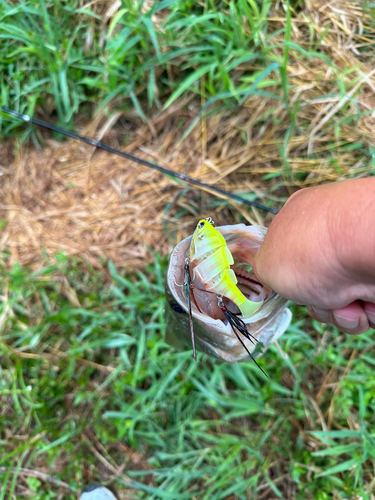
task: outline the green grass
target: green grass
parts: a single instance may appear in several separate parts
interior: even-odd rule
[[[66,2],[29,0],[18,5],[2,0],[0,4],[0,36],[1,104],[33,114],[37,105],[56,112],[61,122],[68,123],[84,104],[94,103],[94,109],[98,110],[109,104],[124,109],[135,108],[142,120],[149,109],[167,107],[188,90],[201,94],[201,80],[206,98],[223,99],[229,104],[238,102],[249,95],[258,92],[256,88],[261,81],[267,88],[266,75],[280,66],[285,69],[287,54],[282,58],[271,57],[271,40],[264,43],[267,38],[267,15],[272,2],[266,0],[260,8],[256,2],[241,1],[219,2],[208,1],[204,4],[189,1],[167,0],[156,2],[147,10],[141,8],[143,2],[124,1],[121,8],[106,23],[102,22],[104,11],[95,12],[95,5],[84,9],[78,0]],[[240,75],[235,74],[240,66]],[[3,133],[10,133],[9,127]],[[280,99],[277,93],[273,97]]]
[[[118,274],[112,265],[99,274],[84,262],[58,255],[56,264],[45,264],[37,271],[9,265],[5,254],[0,271],[0,500],[30,496],[37,500],[72,499],[87,482],[109,481],[120,490],[132,487],[131,498],[164,499],[354,499],[370,500],[374,481],[374,457],[375,363],[373,333],[352,337],[308,319],[304,308],[292,305],[294,321],[280,342],[289,357],[285,360],[273,346],[260,361],[271,378],[265,381],[251,362],[237,365],[221,364],[201,354],[196,364],[190,352],[177,352],[164,343],[164,278],[166,258],[159,258],[141,274]],[[270,194],[277,194],[284,184],[294,186],[315,172],[323,180],[374,174],[374,150],[366,128],[356,126],[373,111],[359,106],[358,91],[317,132],[314,151],[308,152],[311,122],[324,107],[316,101],[334,99],[333,107],[353,90],[361,77],[358,67],[373,57],[372,46],[358,43],[358,65],[345,62],[328,39],[331,23],[319,32],[310,20],[315,14],[307,11],[297,23],[294,18],[305,7],[302,1],[279,2],[247,0],[161,1],[144,8],[144,3],[123,0],[121,8],[104,23],[105,9],[100,2],[84,8],[84,2],[51,0],[16,2],[0,0],[0,104],[74,128],[74,117],[91,118],[96,112],[118,110],[137,115],[139,123],[183,99],[191,98],[196,112],[182,123],[178,139],[188,135],[203,115],[226,112],[233,117],[250,97],[264,107],[251,125],[254,136],[272,130],[262,161],[274,169],[261,177]],[[0,116],[1,136],[27,137],[31,129]],[[363,36],[373,37],[374,6],[364,1]],[[236,126],[236,136],[248,143],[248,129]],[[186,214],[181,206],[174,219]],[[301,160],[310,162],[298,171]],[[297,93],[311,84],[313,90]],[[241,175],[249,175],[251,165]],[[206,207],[197,203],[195,211]]]
[[[374,439],[375,380],[373,376],[374,342],[371,334],[354,337],[342,335],[333,326],[324,331],[322,325],[306,320],[304,308],[294,306],[294,323],[279,342],[290,358],[284,360],[275,348],[271,348],[260,361],[271,378],[265,381],[251,362],[236,365],[222,364],[201,354],[195,364],[191,351],[177,352],[164,343],[163,280],[166,262],[156,256],[154,265],[136,275],[118,274],[112,265],[100,275],[81,262],[58,255],[57,263],[33,272],[16,265],[9,271],[4,263],[0,275],[1,301],[0,384],[1,412],[0,421],[1,451],[0,456],[1,498],[11,498],[11,493],[26,486],[23,469],[43,471],[69,484],[72,490],[78,490],[89,481],[105,481],[115,474],[91,452],[94,446],[115,471],[124,463],[126,468],[113,482],[120,491],[131,481],[132,498],[208,499],[291,498],[296,499],[371,498],[375,452]],[[59,487],[41,479],[28,476],[27,485],[37,499],[57,498]],[[318,402],[314,400],[330,369],[332,377]],[[76,497],[63,488],[65,499]],[[130,458],[133,452],[139,454],[138,461]],[[82,360],[98,363],[98,369]],[[129,448],[125,453],[121,442]]]
[[[172,105],[184,110],[176,128],[179,132],[176,143],[189,135],[202,118],[225,113],[232,116],[251,99],[267,105],[251,125],[255,133],[273,130],[271,141],[275,142],[276,156],[271,166],[281,165],[279,171],[269,174],[290,185],[303,183],[312,171],[308,168],[297,169],[308,158],[312,169],[318,171],[318,176],[352,177],[363,173],[373,174],[371,136],[366,128],[356,128],[359,122],[366,119],[373,111],[357,97],[365,85],[366,61],[371,61],[371,46],[361,42],[361,36],[372,37],[374,28],[374,7],[366,1],[363,5],[363,33],[357,22],[353,24],[357,54],[345,63],[336,45],[350,36],[345,30],[334,36],[336,25],[314,26],[314,13],[305,9],[304,1],[208,0],[197,2],[189,0],[166,0],[151,2],[124,0],[118,10],[106,16],[108,4],[97,2],[85,6],[80,0],[28,0],[15,4],[9,0],[0,0],[0,104],[24,113],[48,119],[68,128],[74,128],[77,117],[87,120],[102,110],[107,116],[114,110],[124,112],[124,118],[139,124]],[[43,142],[35,129],[0,114],[0,132],[2,136],[32,137],[35,142]],[[322,120],[331,108],[319,113],[330,99],[344,104],[315,134],[311,134],[312,115]],[[245,144],[248,140],[248,130],[242,130],[240,123],[237,129]],[[186,105],[194,102],[192,113]],[[352,165],[359,165],[356,172],[351,171]],[[361,79],[358,89],[350,94]]]

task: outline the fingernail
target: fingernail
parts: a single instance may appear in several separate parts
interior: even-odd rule
[[[336,321],[341,327],[349,329],[355,329],[359,324],[359,318],[352,318],[344,317],[340,315],[333,313],[333,315]]]
[[[320,318],[328,321],[330,317],[330,315],[329,310],[317,307],[312,306],[312,308],[316,315],[320,317]]]
[[[371,312],[368,312],[366,309],[366,313],[369,321],[372,325],[375,325],[375,314]]]

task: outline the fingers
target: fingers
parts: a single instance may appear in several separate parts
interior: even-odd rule
[[[359,301],[356,301],[343,308],[331,310],[309,306],[308,309],[309,314],[315,319],[324,323],[331,323],[333,324],[342,331],[349,334],[356,335],[367,332],[372,326],[369,322],[368,313]],[[371,305],[366,308],[370,313],[375,315],[375,304],[365,303]]]
[[[363,307],[366,314],[368,318],[369,322],[371,328],[375,329],[375,304],[373,303],[368,302],[364,302]]]
[[[311,317],[323,323],[329,323],[330,321],[330,310],[311,306],[308,306],[308,312]]]
[[[359,301],[356,301],[343,308],[332,310],[331,315],[334,324],[341,330],[347,333],[356,335],[367,332],[370,328],[369,322],[365,311],[362,305]]]

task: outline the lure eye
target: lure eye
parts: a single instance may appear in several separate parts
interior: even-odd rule
[[[176,313],[181,314],[185,313],[184,309],[178,304],[174,302],[170,303],[170,304],[172,308]]]
[[[198,228],[201,229],[204,227],[205,223],[205,221],[201,221],[198,225]]]

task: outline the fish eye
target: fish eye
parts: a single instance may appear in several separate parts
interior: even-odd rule
[[[205,223],[205,221],[201,221],[198,225],[199,230],[200,229],[204,227]]]
[[[175,302],[171,302],[170,305],[175,312],[179,314],[185,313],[184,309],[178,304]]]

